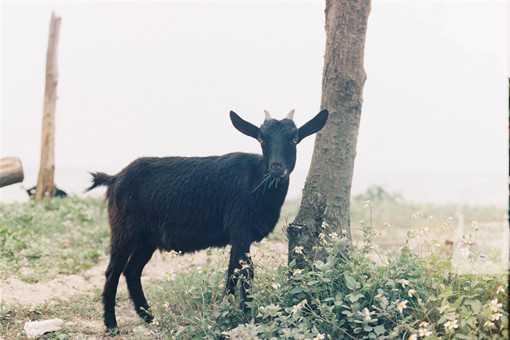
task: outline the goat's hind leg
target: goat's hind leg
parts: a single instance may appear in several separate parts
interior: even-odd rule
[[[106,279],[103,292],[104,322],[108,332],[113,334],[117,333],[117,325],[115,311],[115,303],[118,284],[120,276],[122,273],[125,266],[132,251],[130,248],[131,244],[124,239],[119,239],[112,235],[112,244],[109,264],[105,273]]]
[[[141,242],[137,247],[133,254],[132,254],[126,267],[124,270],[124,274],[126,279],[128,290],[136,312],[145,322],[150,323],[153,319],[148,303],[144,294],[141,282],[141,276],[144,267],[150,260],[156,248]]]

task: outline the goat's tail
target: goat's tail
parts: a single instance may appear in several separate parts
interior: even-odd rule
[[[102,172],[96,172],[94,173],[90,173],[92,177],[92,183],[90,187],[86,189],[86,192],[90,191],[95,188],[99,186],[107,186],[111,185],[114,181],[116,176],[112,176]]]

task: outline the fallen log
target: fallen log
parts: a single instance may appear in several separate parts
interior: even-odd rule
[[[21,182],[23,181],[24,177],[23,169],[21,161],[15,157],[7,157],[3,158],[0,158],[0,187],[2,187]]]

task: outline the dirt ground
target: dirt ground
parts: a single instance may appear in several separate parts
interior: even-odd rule
[[[36,305],[46,303],[53,299],[57,298],[63,300],[82,293],[96,289],[101,289],[104,283],[104,272],[107,265],[107,258],[100,261],[96,266],[84,272],[72,275],[61,275],[49,281],[32,284],[24,282],[14,277],[9,278],[4,282],[0,283],[1,301],[9,304]],[[206,264],[207,256],[205,252],[199,252],[189,255],[181,256],[156,252],[151,260],[144,270],[142,280],[147,281],[161,279],[177,274],[198,266]],[[125,281],[120,279],[119,290],[125,289]]]
[[[108,258],[104,258],[96,265],[90,269],[74,275],[61,275],[49,281],[31,284],[12,277],[0,283],[0,303],[19,306],[30,309],[45,304],[56,302],[72,301],[77,297],[90,296],[90,301],[97,300],[104,283],[104,271],[107,265]],[[205,251],[184,255],[156,252],[144,270],[142,278],[142,282],[146,284],[166,279],[172,280],[176,275],[198,269],[203,266],[209,266],[227,260],[229,249],[211,252]],[[157,335],[152,332],[136,314],[127,298],[127,289],[125,281],[121,278],[118,291],[121,297],[116,309],[119,328],[124,332],[115,339],[140,339],[157,338]],[[85,319],[77,315],[70,315],[65,321],[64,327],[72,332],[72,339],[106,339],[102,318]],[[268,249],[285,255],[287,246],[284,242],[270,241],[253,247],[252,255],[254,262],[261,261]],[[11,338],[0,335],[0,340],[6,340]],[[20,320],[22,325],[26,320]],[[43,314],[40,319],[45,319]],[[21,328],[17,334],[21,334]]]

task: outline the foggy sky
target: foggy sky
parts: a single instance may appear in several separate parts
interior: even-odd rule
[[[43,4],[4,0],[1,15],[1,83],[0,156],[19,156],[24,163],[27,186],[35,183],[39,156],[45,58],[49,19],[52,8],[62,19],[59,52],[59,74],[56,141],[57,183],[73,192],[80,193],[88,184],[88,171],[116,172],[139,156],[208,155],[238,151],[259,152],[258,143],[236,131],[227,117],[231,109],[256,124],[262,123],[264,108],[282,117],[292,108],[296,109],[296,120],[300,125],[319,111],[323,58],[325,44],[323,2],[225,1],[100,3],[96,2],[49,2]],[[428,201],[506,204],[508,164],[507,153],[507,81],[509,66],[509,7],[505,1],[374,1],[369,19],[365,56],[367,76],[353,187],[355,193],[373,184],[382,185],[413,200]],[[292,176],[289,198],[300,194],[312,155],[313,137],[300,144],[296,169]],[[21,190],[16,185],[0,190],[0,199],[13,197]]]

